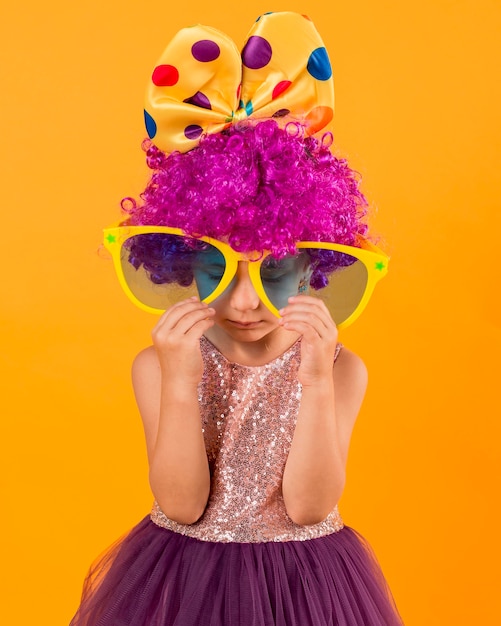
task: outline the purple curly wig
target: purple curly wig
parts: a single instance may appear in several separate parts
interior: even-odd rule
[[[367,203],[359,188],[359,178],[343,159],[336,158],[326,144],[329,134],[320,140],[306,134],[298,123],[292,121],[282,129],[273,119],[259,122],[234,125],[222,132],[203,137],[198,147],[184,154],[175,152],[167,156],[149,141],[143,143],[148,166],[154,171],[139,204],[133,198],[124,198],[122,208],[130,215],[126,223],[137,225],[162,225],[180,228],[189,236],[203,235],[228,242],[235,250],[245,252],[269,250],[276,259],[296,252],[295,243],[299,241],[323,241],[356,246],[357,237],[365,235],[367,227],[364,221]],[[327,285],[327,275],[337,267],[353,262],[338,253],[319,252],[316,256],[311,284],[315,289]],[[158,268],[160,257],[182,252],[156,249],[155,239],[151,238],[148,245],[131,249],[131,262],[137,267],[143,263],[146,269],[153,264]],[[153,282],[171,282],[172,278],[163,277],[150,270]]]

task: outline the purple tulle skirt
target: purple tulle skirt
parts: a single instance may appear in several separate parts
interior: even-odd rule
[[[400,626],[404,623],[399,616],[384,578],[369,546],[355,531],[348,527],[325,537],[304,541],[257,543],[218,543],[201,541],[156,526],[148,516],[94,565],[85,582],[81,606],[69,626]]]

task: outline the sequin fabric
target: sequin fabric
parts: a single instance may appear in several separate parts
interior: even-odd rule
[[[276,360],[262,366],[252,367],[229,362],[205,337],[201,338],[201,350],[204,363],[204,375],[199,388],[202,423],[212,480],[210,497],[204,514],[194,525],[183,525],[167,518],[155,501],[151,514],[152,521],[159,526],[205,541],[220,542],[268,542],[301,541],[321,537],[338,531],[344,526],[337,507],[320,523],[307,526],[296,525],[287,515],[281,489],[282,478],[296,423],[301,396],[301,385],[296,378],[300,360],[300,340]],[[338,345],[336,357],[342,346]]]

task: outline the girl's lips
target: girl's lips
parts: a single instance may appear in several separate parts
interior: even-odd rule
[[[232,325],[238,328],[247,329],[255,328],[256,327],[261,323],[260,321],[250,322],[241,322],[237,320],[234,320],[228,319],[228,322]]]

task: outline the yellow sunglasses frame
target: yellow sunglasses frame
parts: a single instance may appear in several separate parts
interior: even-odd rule
[[[368,274],[367,283],[364,293],[357,307],[347,319],[337,325],[339,329],[344,328],[356,320],[365,308],[378,281],[386,275],[389,261],[389,256],[365,239],[360,237],[358,241],[360,247],[324,242],[305,241],[295,243],[297,250],[306,248],[325,249],[347,254],[356,258],[364,264]],[[265,250],[256,260],[248,253],[242,253],[234,251],[228,244],[209,237],[201,236],[195,239],[208,243],[222,253],[226,262],[224,273],[218,286],[210,295],[202,301],[208,304],[213,301],[224,292],[236,274],[239,262],[244,261],[248,262],[249,277],[256,292],[263,303],[276,317],[280,317],[279,311],[270,301],[261,282],[260,271],[261,264],[271,253]],[[183,230],[177,228],[162,226],[138,226],[117,225],[104,229],[104,246],[110,252],[119,281],[124,291],[132,302],[141,309],[153,314],[162,314],[165,310],[152,307],[141,302],[130,289],[125,278],[122,265],[121,252],[123,243],[128,239],[134,236],[144,234],[168,234],[189,237]]]

